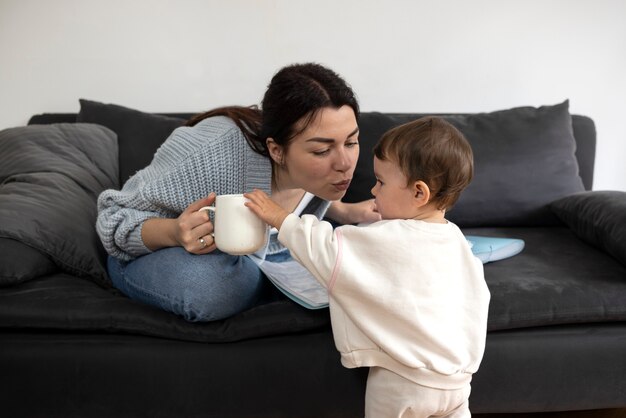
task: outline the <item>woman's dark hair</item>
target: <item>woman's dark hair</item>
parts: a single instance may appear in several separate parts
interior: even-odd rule
[[[232,119],[237,126],[243,133],[250,146],[257,152],[263,155],[268,155],[267,147],[261,139],[259,135],[261,128],[262,120],[261,113],[257,106],[251,106],[247,107],[241,106],[227,106],[214,109],[194,116],[185,123],[185,126],[193,126],[205,119],[216,116],[224,116]]]
[[[321,65],[313,63],[291,65],[280,69],[272,78],[264,96],[260,110],[256,107],[231,106],[215,109],[192,117],[185,125],[192,126],[209,117],[216,116],[226,116],[233,120],[242,131],[251,147],[260,154],[269,156],[266,141],[268,137],[286,149],[291,139],[304,130],[316,116],[320,110],[327,107],[338,108],[346,105],[352,108],[358,120],[359,108],[357,100],[350,86],[335,72]],[[298,126],[300,119],[304,122]]]

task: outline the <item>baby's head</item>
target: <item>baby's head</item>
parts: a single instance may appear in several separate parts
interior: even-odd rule
[[[380,206],[392,200],[401,212],[401,206],[416,206],[441,211],[449,210],[458,199],[463,189],[467,187],[473,176],[473,153],[470,145],[461,132],[442,118],[429,116],[397,127],[385,133],[374,149],[377,184],[371,191],[377,198],[377,206],[384,218],[407,218],[407,215],[388,213],[386,217]],[[386,186],[391,189],[395,181],[397,196],[384,196]],[[387,175],[387,180],[379,177]],[[397,178],[393,179],[394,171]],[[400,189],[403,185],[405,190]]]

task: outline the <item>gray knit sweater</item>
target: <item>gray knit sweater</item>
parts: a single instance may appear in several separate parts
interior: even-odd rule
[[[271,194],[271,165],[269,159],[253,151],[247,143],[243,134],[233,121],[225,117],[214,117],[203,120],[193,127],[181,127],[176,129],[157,151],[150,165],[139,171],[127,181],[121,190],[106,190],[98,197],[98,214],[96,229],[107,252],[114,257],[124,260],[130,260],[151,252],[144,244],[141,237],[141,229],[145,220],[156,217],[175,218],[193,202],[214,192],[218,194],[233,194],[247,192],[257,188]],[[303,212],[322,217],[330,203],[316,197]],[[274,253],[284,248],[273,236],[269,243],[268,253]]]

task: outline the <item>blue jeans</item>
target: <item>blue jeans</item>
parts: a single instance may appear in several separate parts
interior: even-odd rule
[[[263,299],[269,300],[276,295],[276,291],[253,261],[244,256],[233,256],[217,250],[207,255],[192,255],[180,247],[173,247],[159,250],[128,262],[109,257],[108,270],[114,286],[130,298],[182,316],[189,321],[209,321],[223,319],[262,303]]]

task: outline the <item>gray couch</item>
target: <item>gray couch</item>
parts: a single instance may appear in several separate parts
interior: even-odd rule
[[[131,301],[112,288],[105,269],[105,256],[94,230],[96,196],[103,188],[118,187],[135,171],[148,163],[157,146],[190,114],[152,114],[82,99],[79,114],[36,114],[26,126],[0,131],[0,388],[0,416],[127,417],[362,417],[366,369],[344,369],[334,348],[327,310],[307,310],[282,297],[223,321],[201,324],[188,323],[175,316]],[[474,413],[555,411],[626,407],[626,192],[591,191],[596,140],[594,123],[588,116],[570,115],[567,102],[552,106],[515,108],[491,113],[442,115],[464,132],[475,149],[476,178],[448,217],[470,234],[524,239],[526,249],[514,257],[485,265],[486,279],[492,295],[485,358],[472,383],[471,408]],[[360,116],[361,158],[345,201],[365,200],[373,183],[371,147],[386,129],[421,116],[417,114],[387,114],[368,112]]]

